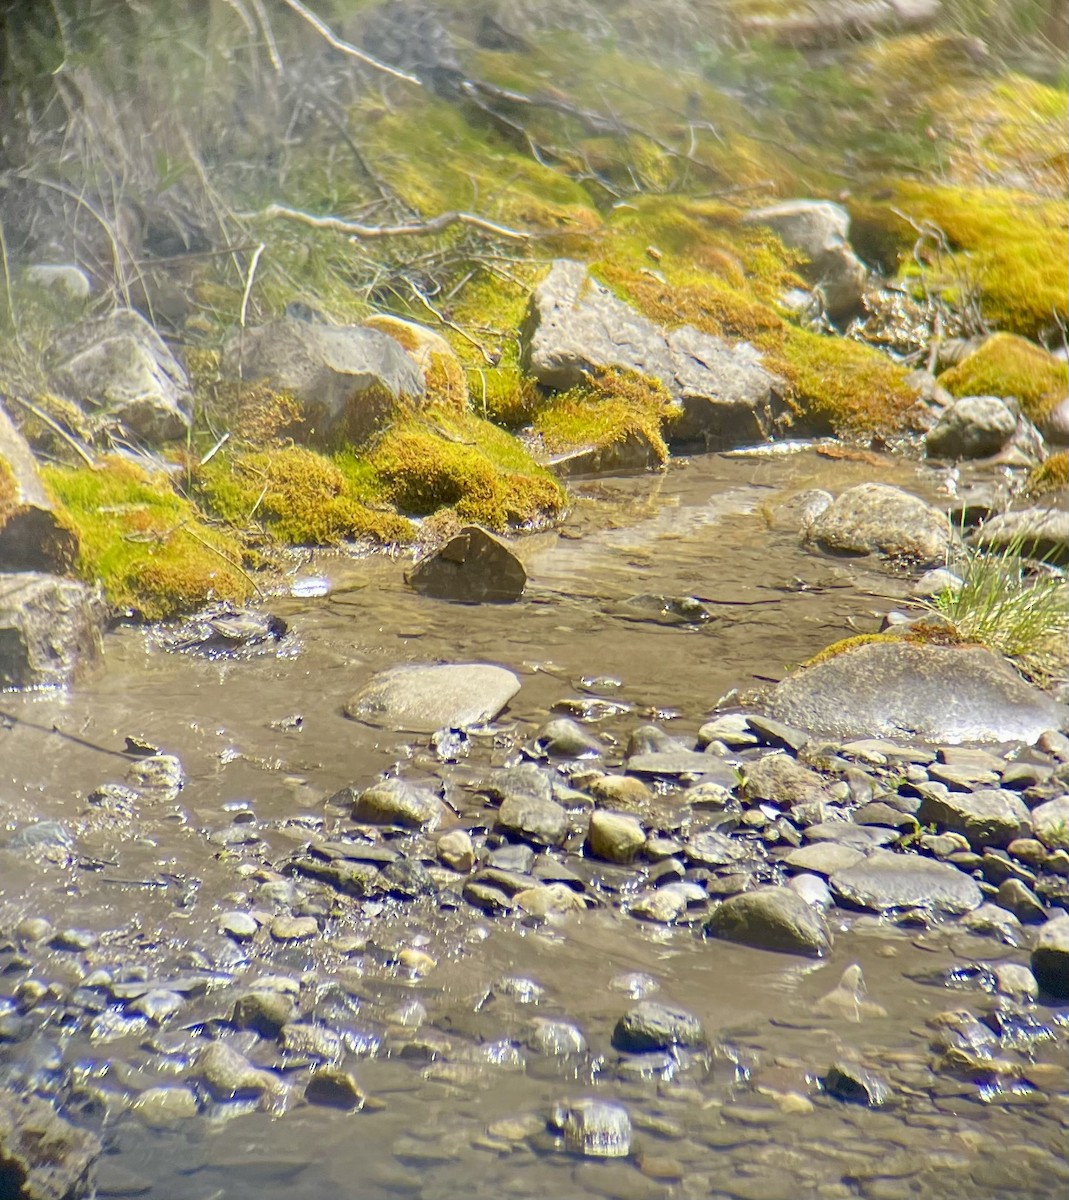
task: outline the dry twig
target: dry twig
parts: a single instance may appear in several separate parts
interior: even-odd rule
[[[325,22],[298,0],[281,0],[285,5],[307,22],[334,48],[377,70],[381,71],[393,77],[413,84],[417,86],[422,86],[421,82],[416,76],[389,65],[338,37]]]
[[[328,216],[317,216],[279,204],[271,204],[259,213],[241,214],[242,220],[282,218],[299,222],[315,228],[331,230],[359,239],[368,239],[405,236],[433,236],[456,224],[463,224],[503,237],[519,240],[528,240],[532,235],[466,212],[454,211],[445,212],[425,221],[403,223],[396,225],[368,225]]]

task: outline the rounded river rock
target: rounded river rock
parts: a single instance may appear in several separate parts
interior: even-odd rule
[[[347,702],[344,713],[351,718],[381,727],[420,733],[430,733],[442,728],[464,728],[492,721],[520,689],[520,679],[508,669],[488,664],[407,665],[391,669],[376,676]]]

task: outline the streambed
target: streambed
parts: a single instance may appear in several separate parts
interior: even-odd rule
[[[1043,1197],[1065,1187],[1069,1089],[1065,1009],[1028,1005],[1036,1030],[1021,1033],[1017,1051],[1040,1070],[1007,1084],[931,1075],[929,1020],[949,1009],[991,1007],[995,965],[1028,962],[1027,947],[945,925],[908,927],[834,909],[835,947],[816,961],[704,940],[693,928],[639,922],[620,909],[634,873],[606,865],[584,880],[600,904],[545,925],[434,898],[355,900],[310,889],[286,903],[272,870],[346,818],[330,798],[347,785],[364,788],[385,770],[442,787],[463,818],[465,787],[481,771],[513,763],[538,728],[560,711],[594,718],[588,728],[622,748],[634,727],[650,722],[689,741],[724,693],[772,681],[837,638],[870,631],[907,594],[909,579],[873,562],[812,554],[773,512],[793,492],[879,479],[938,501],[945,479],[922,463],[824,458],[809,447],[790,454],[718,455],[675,461],[666,473],[576,483],[574,509],[563,530],[519,542],[531,585],[516,605],[458,606],[418,596],[404,586],[402,560],[321,555],[294,563],[289,592],[266,603],[290,628],[276,648],[233,660],[171,651],[160,631],[123,628],[108,636],[104,662],[68,693],[2,697],[0,772],[7,835],[43,821],[62,825],[51,844],[0,849],[0,997],[11,996],[0,1046],[0,1080],[55,1093],[73,1119],[98,1131],[106,1144],[98,1194],[197,1199],[337,1195],[357,1198],[555,1195],[559,1197]],[[369,1099],[352,1113],[281,1096],[224,1102],[198,1091],[196,1116],[138,1107],[139,1095],[186,1080],[195,1040],[214,1032],[284,1081],[317,1057],[226,1026],[236,992],[267,974],[299,983],[303,1013],[341,1038],[338,1059]],[[496,727],[458,747],[375,729],[344,718],[343,703],[378,671],[401,663],[497,662],[519,673],[523,686]],[[678,1055],[620,1057],[610,1042],[617,1019],[644,997],[685,1008],[704,1026],[703,1048]],[[616,1158],[570,1152],[549,1119],[556,1104],[583,1096],[624,1105],[633,1128],[629,1154]],[[125,777],[127,736],[179,757],[187,779],[181,791],[129,810],[88,800],[99,785]],[[114,979],[201,979],[176,1014],[153,1020],[115,1005],[86,1006],[90,975],[100,969]],[[891,1102],[872,1108],[830,1098],[817,1082],[844,1055],[878,1067],[892,1086]],[[274,910],[317,919],[311,939],[234,938],[218,931],[224,913]],[[631,596],[696,597],[711,614],[701,625],[660,623]],[[853,963],[861,966],[869,996],[853,1009],[820,1003]],[[12,936],[22,921],[39,919],[86,936],[72,947]],[[586,1042],[568,1054],[545,1053],[545,1023],[574,1025]],[[17,1002],[27,978],[46,988],[39,1004]]]

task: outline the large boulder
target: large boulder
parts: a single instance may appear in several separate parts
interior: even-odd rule
[[[500,602],[517,600],[522,594],[527,582],[526,571],[518,558],[505,542],[478,526],[464,527],[443,545],[417,563],[406,575],[406,582],[416,590],[436,598],[467,602]]]
[[[913,854],[899,854],[878,848],[850,867],[831,873],[829,884],[836,901],[849,907],[879,912],[920,909],[951,915],[960,915],[978,908],[984,898],[976,882],[952,865]]]
[[[27,572],[14,574],[0,574],[0,688],[62,687],[70,683],[80,668],[96,659],[101,651],[101,635],[107,611],[98,594],[80,582],[45,574]]]
[[[1004,660],[981,648],[917,644],[900,638],[845,645],[842,650],[793,672],[772,689],[765,702],[772,716],[818,736],[848,740],[863,738],[904,739],[939,744],[1019,741],[1032,745],[1047,729],[1058,728],[1069,716],[1064,706],[1022,679]]]
[[[669,331],[638,313],[608,289],[591,278],[584,263],[559,259],[533,294],[523,335],[525,365],[542,386],[562,390],[581,385],[590,375],[610,370],[629,370],[660,381],[680,407],[680,417],[669,432],[673,439],[703,441],[711,448],[723,448],[765,438],[770,431],[780,380],[762,366],[760,354],[746,343],[734,345],[685,325]]]
[[[93,1186],[93,1167],[102,1152],[102,1144],[96,1135],[71,1125],[46,1102],[32,1095],[4,1092],[0,1097],[0,1196],[14,1200],[78,1200],[96,1192]]]
[[[51,355],[57,387],[87,411],[90,426],[102,432],[117,424],[151,444],[185,437],[192,424],[192,392],[184,370],[153,327],[134,310],[120,309],[105,317],[82,321],[57,339]]]
[[[831,947],[831,933],[823,915],[789,887],[770,886],[743,893],[725,900],[710,916],[704,927],[707,934],[756,948],[810,956],[823,956]]]
[[[765,225],[774,231],[785,245],[800,252],[807,261],[803,268],[806,279],[821,291],[829,317],[837,321],[849,318],[859,311],[868,273],[849,243],[849,215],[843,207],[835,203],[805,199],[794,199],[749,212],[744,219],[749,223]]]
[[[77,554],[78,542],[73,532],[60,521],[39,477],[33,453],[10,419],[4,407],[0,404],[0,566],[7,571],[38,570],[63,571],[70,567]]]
[[[345,704],[346,715],[360,721],[387,728],[415,732],[433,732],[442,728],[463,728],[488,722],[500,713],[520,688],[519,678],[503,667],[485,664],[404,665],[381,673]]]
[[[882,554],[894,559],[903,559],[927,566],[944,563],[948,549],[954,540],[953,530],[946,514],[900,488],[885,484],[863,483],[850,488],[839,495],[809,526],[807,536],[809,541],[830,552],[853,555]]]
[[[272,390],[290,395],[301,405],[302,437],[321,444],[362,443],[404,411],[406,403],[423,398],[425,386],[421,369],[395,338],[378,329],[353,326],[336,327],[302,321],[288,316],[235,334],[224,349],[223,369],[248,381],[264,381]]]
[[[1017,418],[1004,401],[994,396],[972,396],[959,399],[942,412],[936,424],[926,435],[926,449],[930,456],[954,459],[984,458],[998,453],[1014,435],[1017,427]]]

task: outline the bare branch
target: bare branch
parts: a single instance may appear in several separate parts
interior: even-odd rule
[[[422,82],[415,76],[386,64],[362,50],[338,37],[327,24],[298,0],[281,0],[285,5],[307,22],[335,49],[395,78],[411,83],[417,86],[422,86]]]
[[[532,235],[465,212],[453,211],[445,212],[425,221],[391,225],[368,225],[328,216],[317,216],[279,204],[271,204],[259,213],[241,214],[243,220],[285,218],[316,228],[334,231],[359,239],[368,239],[403,236],[433,236],[456,224],[463,224],[499,236],[517,240],[528,240]]]
[[[247,310],[256,271],[261,256],[266,247],[264,243],[260,243],[253,254],[247,275],[241,303],[239,323],[242,330],[246,327]]]

